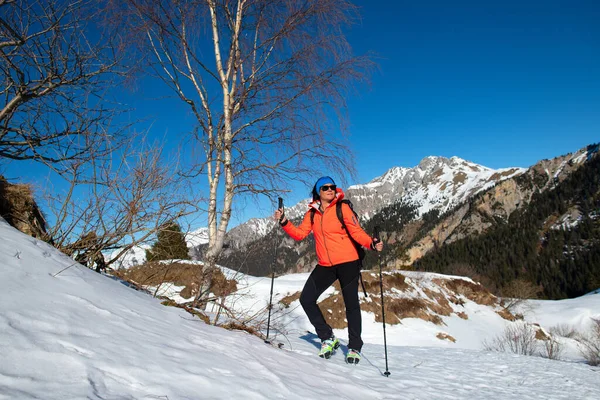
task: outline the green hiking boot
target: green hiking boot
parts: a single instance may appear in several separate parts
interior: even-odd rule
[[[321,349],[319,353],[318,352],[319,357],[327,359],[329,359],[331,356],[335,351],[335,350],[339,348],[340,344],[339,340],[334,336],[332,338],[325,340],[322,341]]]
[[[346,356],[346,362],[349,364],[358,364],[360,360],[361,356],[359,352],[353,349],[349,349],[349,350]]]

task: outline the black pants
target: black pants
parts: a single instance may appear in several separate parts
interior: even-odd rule
[[[348,328],[349,340],[348,347],[357,351],[361,351],[363,343],[361,336],[361,315],[358,292],[358,285],[360,270],[360,264],[357,259],[356,261],[340,264],[330,267],[324,267],[318,264],[310,275],[304,287],[300,297],[300,302],[310,321],[315,328],[317,334],[322,341],[333,337],[332,329],[327,323],[322,313],[317,304],[317,298],[339,278],[346,310],[346,318],[348,322]]]

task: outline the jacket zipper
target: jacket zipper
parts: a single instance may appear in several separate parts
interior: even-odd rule
[[[321,230],[323,238],[323,242],[328,258],[331,265],[332,266],[334,265],[331,259],[328,248],[326,242],[325,231],[324,233],[323,225],[324,215],[326,210],[325,209],[322,213],[321,222]]]

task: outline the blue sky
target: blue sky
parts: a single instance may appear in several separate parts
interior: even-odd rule
[[[356,153],[360,181],[365,182],[395,166],[413,167],[427,155],[456,156],[493,168],[517,166],[526,168],[541,159],[555,157],[600,140],[600,2],[596,1],[401,1],[362,0],[356,3],[362,7],[362,22],[351,30],[350,40],[358,53],[371,50],[378,54],[379,70],[374,74],[372,86],[350,101],[351,132]]]
[[[413,167],[425,156],[457,156],[492,168],[527,167],[544,158],[551,158],[600,141],[600,6],[598,0],[582,1],[417,1],[361,0],[354,2],[361,7],[362,20],[349,31],[349,40],[356,53],[375,52],[378,66],[373,76],[371,86],[361,86],[358,94],[349,99],[350,141],[356,156],[357,181],[348,183],[365,183],[394,166]],[[148,116],[154,136],[160,138],[177,136],[188,128],[181,113],[182,104],[158,98],[170,92],[160,92],[158,83],[147,86],[141,81],[136,92],[122,91],[136,109],[132,119]],[[1,169],[10,179],[38,180],[45,173],[20,163]],[[238,215],[234,225],[251,216],[265,216],[268,211],[267,205],[253,213],[247,210]],[[309,189],[299,187],[287,197],[288,205],[306,197]]]

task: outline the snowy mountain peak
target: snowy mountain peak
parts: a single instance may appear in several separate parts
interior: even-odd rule
[[[191,248],[195,247],[202,244],[208,243],[209,239],[208,232],[208,228],[200,228],[194,231],[186,233],[185,238],[187,246]]]
[[[455,156],[449,158],[438,156],[429,156],[424,158],[414,168],[395,167],[364,185],[355,185],[348,188],[348,195],[355,203],[358,209],[368,217],[373,215],[377,210],[401,200],[420,205],[419,212],[423,213],[435,208],[443,212],[464,201],[470,196],[493,185],[499,181],[521,173],[526,170],[519,168],[511,168],[496,170],[471,162]]]
[[[347,196],[354,204],[354,208],[363,218],[370,218],[383,207],[402,201],[418,205],[421,214],[433,209],[443,212],[456,205],[467,200],[471,196],[503,180],[524,172],[522,168],[510,168],[495,170],[454,156],[450,158],[438,156],[429,156],[422,159],[418,165],[412,168],[396,166],[365,184],[350,185],[345,191]],[[232,229],[228,234],[228,243],[239,249],[249,242],[267,234],[274,225],[274,221],[269,217],[260,219],[253,219]],[[299,217],[307,211],[308,198],[290,207],[286,207],[286,214],[291,219]]]

